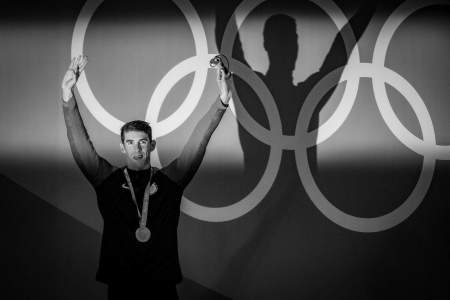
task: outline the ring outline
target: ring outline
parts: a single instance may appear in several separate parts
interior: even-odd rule
[[[433,146],[441,149],[441,152],[446,149],[444,148],[449,146],[442,146],[434,144]],[[424,164],[422,165],[426,166],[427,165],[426,163],[427,157],[429,160],[429,156],[424,155],[427,153],[421,153],[424,157]],[[390,129],[397,138],[398,138],[396,134],[392,130],[392,129],[386,121],[386,120],[383,114],[383,118]],[[375,82],[379,80],[375,76],[374,85],[374,90],[380,90],[375,87]],[[418,152],[406,144],[400,139],[398,139],[412,150]],[[317,136],[320,136],[320,128],[316,129],[319,130],[319,135]],[[425,140],[425,135],[424,137],[424,141],[419,140],[422,142],[423,144]],[[290,143],[285,143],[285,145],[288,145]],[[381,34],[377,37],[380,38]],[[360,78],[364,76],[362,76],[357,77]],[[377,99],[380,97],[374,97]],[[96,118],[98,121],[100,120],[96,117]],[[314,134],[310,133],[308,134],[312,135]],[[385,27],[386,26],[383,26],[383,30]],[[297,151],[296,152],[296,158],[297,156]],[[439,157],[437,154],[436,158]],[[433,162],[433,167],[434,165],[434,160]],[[384,92],[386,91],[383,88]],[[378,41],[377,39],[377,43],[378,45]],[[383,81],[383,85],[384,87],[384,83]],[[377,101],[377,105],[379,104]],[[337,113],[335,111],[335,113],[333,115]],[[419,121],[421,120],[419,117]],[[334,130],[336,131],[338,128]],[[324,138],[322,142],[325,140]],[[426,5],[422,6],[425,7]],[[394,14],[397,10],[393,13]],[[92,111],[91,109],[88,110]],[[101,122],[102,124],[104,123],[102,122]],[[416,139],[418,138],[416,137],[415,137]],[[399,224],[401,222],[400,220]],[[102,2],[101,0],[100,3]],[[75,32],[74,35],[75,37]],[[375,63],[375,58],[374,60]],[[393,70],[388,70],[391,71]],[[433,133],[434,135],[434,130]],[[422,171],[423,173],[423,168]],[[375,53],[374,56],[375,57]],[[360,65],[362,65],[361,63]],[[298,149],[294,149],[296,150]],[[395,226],[394,224],[393,226]],[[87,81],[86,82],[87,84]],[[381,113],[381,110],[380,111]],[[432,127],[432,124],[431,125]],[[302,181],[303,183],[303,180]],[[416,186],[417,188],[417,185]]]
[[[84,71],[82,72],[76,85],[80,95],[85,105],[97,121],[113,133],[120,135],[120,129],[124,123],[105,110],[96,98],[89,85]],[[90,0],[85,3],[78,16],[75,25],[72,37],[71,56],[75,57],[83,53],[84,47],[84,40],[87,28],[93,15],[103,0]],[[202,26],[199,18],[189,1],[183,0],[173,0],[186,18],[193,34],[196,51],[201,51],[199,56],[204,57],[208,57],[208,52],[206,38],[206,34]],[[193,90],[200,90],[198,85],[202,86],[202,91],[206,83],[207,67],[198,67],[195,71],[194,79],[189,93],[185,100],[172,115],[161,121],[169,129],[173,126],[173,115],[178,117],[181,113],[192,112],[195,108],[201,96],[201,91],[197,96],[196,100],[192,94]],[[170,70],[173,72],[178,72],[191,62],[192,60],[186,59]],[[160,82],[154,92],[151,100],[158,101],[159,91],[165,86]],[[158,137],[160,126],[156,117],[154,121],[155,133],[155,137]],[[190,116],[186,113],[186,117],[179,122],[181,124]],[[146,120],[153,115],[147,113]],[[165,128],[165,134],[169,133]]]

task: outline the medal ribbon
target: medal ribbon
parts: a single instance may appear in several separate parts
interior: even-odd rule
[[[135,204],[140,221],[139,227],[142,228],[146,227],[146,226],[148,211],[149,198],[150,194],[151,181],[153,174],[153,169],[151,168],[149,181],[145,189],[143,200],[142,215],[141,214],[138,208],[138,206],[135,194],[134,189],[131,182],[130,177],[128,173],[127,168],[124,168],[124,172],[127,183],[130,189],[131,194],[133,201]]]

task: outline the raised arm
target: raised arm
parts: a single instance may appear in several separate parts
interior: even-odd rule
[[[377,1],[370,0],[361,4],[361,6],[346,24],[344,25],[336,36],[328,53],[319,71],[320,75],[319,78],[322,78],[335,69],[347,64],[349,58],[345,49],[343,38],[344,37],[351,34],[351,31],[353,31],[355,39],[352,43],[348,45],[350,51],[352,51],[359,41],[367,28],[376,10],[377,5]]]
[[[186,187],[193,177],[198,169],[203,159],[207,146],[212,135],[219,123],[227,107],[231,97],[231,93],[228,82],[231,76],[225,73],[222,63],[217,65],[217,74],[216,79],[219,89],[219,96],[206,114],[202,118],[196,126],[187,143],[184,147],[179,157],[162,170],[170,179],[178,183],[182,188]]]
[[[90,183],[95,187],[97,186],[113,172],[115,168],[108,162],[97,154],[90,139],[85,127],[78,108],[73,91],[75,85],[81,72],[83,71],[87,61],[86,57],[81,55],[73,59],[62,81],[62,97],[64,118],[67,130],[67,134],[73,156],[77,164]]]

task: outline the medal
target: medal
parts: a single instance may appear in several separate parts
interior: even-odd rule
[[[127,169],[125,167],[124,171],[125,177],[127,181],[133,201],[136,207],[138,216],[140,219],[139,226],[135,233],[136,239],[140,242],[146,242],[150,239],[151,235],[150,229],[146,227],[148,211],[149,197],[157,192],[158,188],[156,183],[151,184],[151,180],[153,175],[153,168],[151,171],[149,181],[145,189],[143,201],[142,216],[140,212],[137,205],[136,197],[134,191]]]
[[[156,193],[158,189],[157,185],[154,183],[150,186],[150,195],[152,195]]]
[[[151,234],[150,230],[146,227],[139,227],[136,231],[135,233],[136,237],[139,242],[146,242],[150,239],[151,235]]]

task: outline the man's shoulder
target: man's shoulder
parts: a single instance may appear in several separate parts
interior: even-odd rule
[[[114,167],[114,168],[110,174],[100,183],[96,186],[96,190],[100,190],[106,186],[108,186],[112,183],[114,183],[121,179],[123,176],[123,171],[124,167],[123,166],[121,167]]]
[[[157,172],[162,180],[164,180],[167,184],[168,185],[172,186],[173,188],[182,192],[183,191],[183,187],[178,183],[170,177],[169,165],[165,167],[163,167],[157,171]]]

